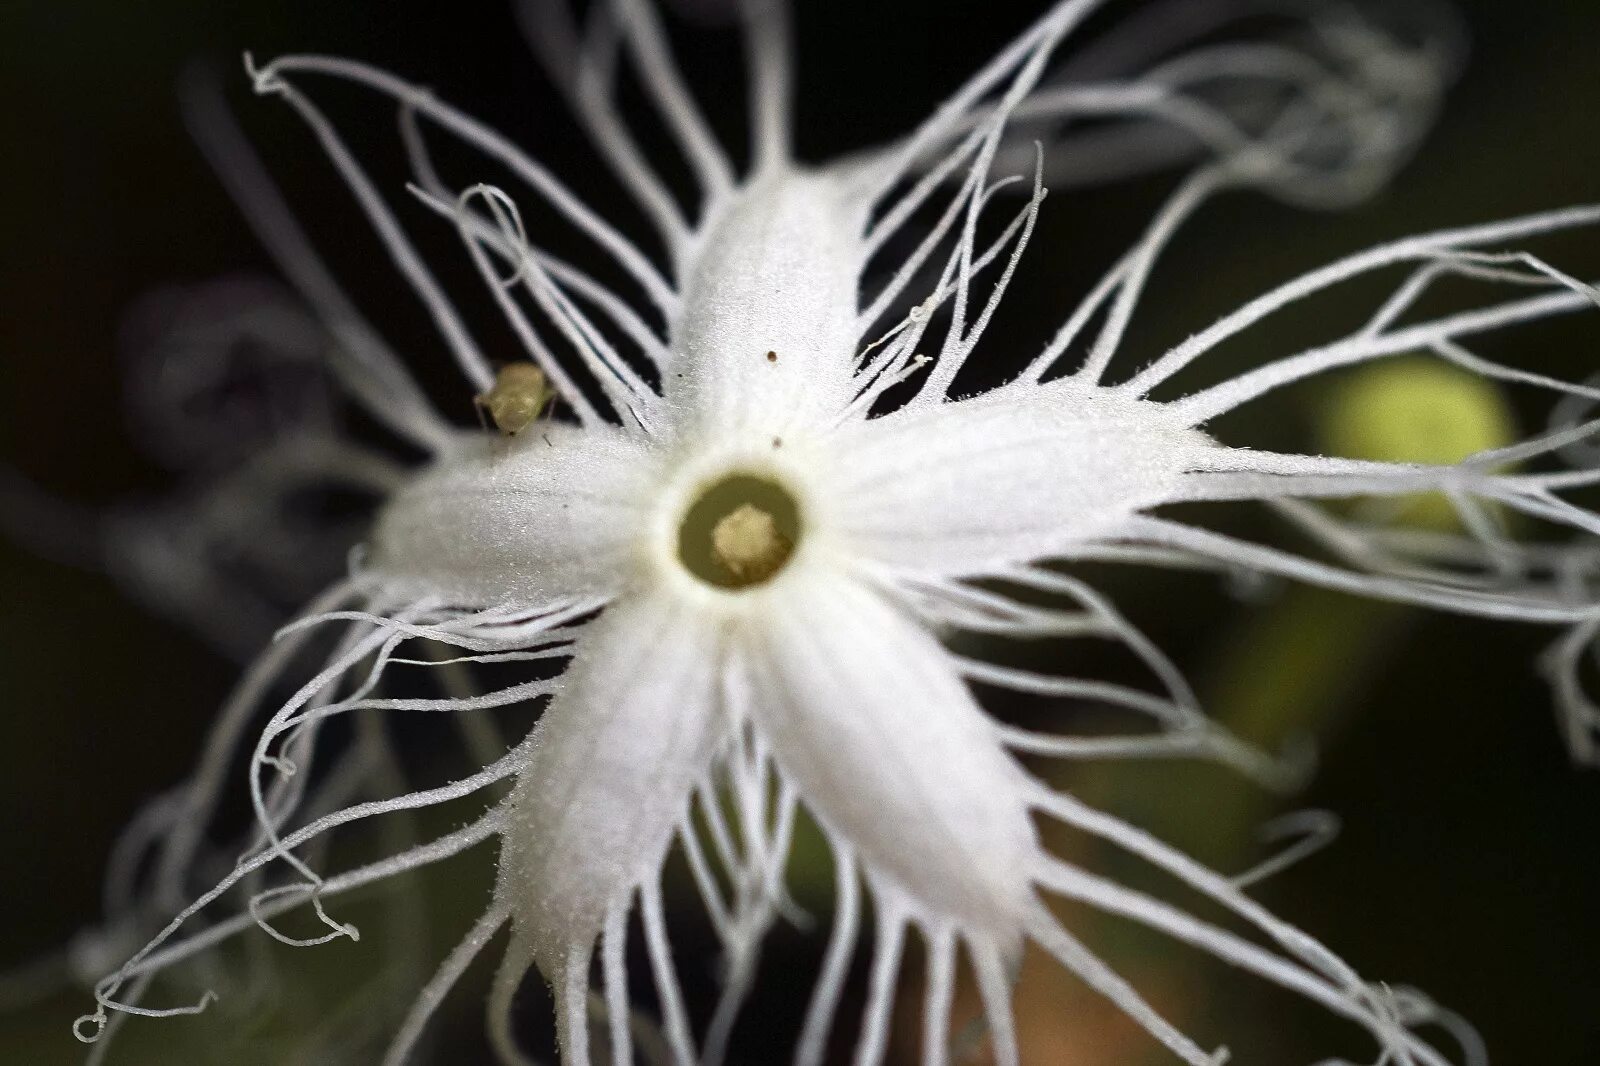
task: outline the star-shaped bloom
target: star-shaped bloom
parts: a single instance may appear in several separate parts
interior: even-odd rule
[[[535,160],[423,89],[355,61],[295,55],[252,68],[256,90],[283,98],[307,121],[383,237],[501,432],[448,428],[313,262],[225,128],[201,121],[222,170],[341,342],[357,398],[431,458],[383,503],[361,562],[276,648],[339,621],[347,631],[325,669],[277,712],[257,741],[250,780],[262,838],[233,875],[183,913],[186,918],[268,864],[291,863],[297,879],[254,896],[249,915],[171,944],[178,922],[99,988],[100,1011],[138,1009],[120,987],[247,925],[273,916],[310,899],[333,937],[355,933],[321,909],[337,892],[499,839],[494,903],[420,997],[389,1056],[400,1062],[455,979],[501,927],[511,931],[490,1011],[501,1055],[520,1062],[509,1024],[511,998],[531,965],[555,988],[563,1061],[590,1062],[590,978],[597,959],[611,1056],[632,1062],[625,943],[638,910],[674,1062],[718,1061],[753,977],[761,938],[786,909],[785,866],[801,812],[819,825],[835,856],[837,913],[795,1061],[821,1062],[869,894],[875,931],[858,1063],[881,1061],[907,933],[927,944],[924,1062],[944,1062],[956,975],[970,965],[998,1062],[1017,1061],[1009,988],[1024,944],[1033,942],[1126,1012],[1185,1063],[1222,1061],[1169,1023],[1055,916],[1052,898],[1133,920],[1281,985],[1366,1028],[1399,1061],[1440,1065],[1446,1054],[1408,1026],[1420,1020],[1224,877],[1048,784],[1018,758],[1209,757],[1269,780],[1281,767],[1209,722],[1168,660],[1066,565],[1090,559],[1253,572],[1470,614],[1558,625],[1589,625],[1596,608],[1509,538],[1406,540],[1312,501],[1446,492],[1476,531],[1500,508],[1593,534],[1600,521],[1560,496],[1593,475],[1507,472],[1587,434],[1574,425],[1446,467],[1257,451],[1224,443],[1206,425],[1276,389],[1338,368],[1421,350],[1492,377],[1584,396],[1586,390],[1488,362],[1464,346],[1483,333],[1584,308],[1594,291],[1507,243],[1600,221],[1590,207],[1405,239],[1288,281],[1162,353],[1125,353],[1124,335],[1158,255],[1183,220],[1219,189],[1247,185],[1313,204],[1346,201],[1376,185],[1411,147],[1443,80],[1441,56],[1335,18],[1315,23],[1315,55],[1266,44],[1197,47],[1134,78],[1106,79],[1094,68],[1142,34],[1054,68],[1055,53],[1097,4],[1058,2],[912,133],[887,147],[816,166],[793,158],[787,11],[771,0],[744,3],[753,132],[750,165],[739,169],[709,131],[646,0],[615,0],[581,34],[559,4],[530,5],[527,24],[555,81],[667,251],[659,264]],[[1195,171],[1043,351],[1009,382],[971,395],[961,386],[1033,232],[1047,185],[1197,159]],[[297,767],[312,758],[320,722],[353,709],[478,711],[549,698],[530,735],[465,781],[297,823]],[[325,75],[362,85],[399,103],[415,199],[456,231],[528,354],[513,372],[493,370],[399,224],[386,194],[301,86]],[[1286,306],[1368,272],[1396,267],[1411,274],[1356,330],[1179,397],[1156,398],[1170,378]],[[324,880],[295,852],[316,835],[361,818],[453,799],[508,783],[488,815],[449,837],[368,868]],[[722,1005],[701,1033],[689,1024],[667,939],[660,878],[672,850],[681,848],[729,957]],[[1003,666],[954,650],[961,633],[1121,641],[1150,668],[1160,692]],[[488,693],[433,700],[377,699],[371,691],[408,641],[454,645],[462,661],[570,665]],[[1042,816],[1115,844],[1184,881],[1256,934],[1232,931],[1050,853],[1034,820]],[[987,714],[974,685],[1102,703],[1147,718],[1151,728],[1116,737],[1026,732]],[[623,51],[699,183],[698,210],[686,215],[627,130],[614,87]],[[1264,501],[1298,526],[1319,550],[1298,555],[1193,524],[1165,509],[1195,501]],[[593,237],[644,297],[632,302],[534,243],[525,200]],[[518,186],[449,185],[430,158],[426,130],[441,129],[510,169]],[[1521,297],[1427,319],[1411,309],[1446,274],[1526,285]],[[1007,191],[1024,199],[991,225]]]

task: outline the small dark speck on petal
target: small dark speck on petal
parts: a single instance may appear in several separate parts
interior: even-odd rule
[[[781,448],[782,444],[781,437],[774,437],[772,440],[772,446],[774,449]]]
[[[769,363],[775,363],[779,357],[775,351],[768,351],[766,354],[766,358]]]

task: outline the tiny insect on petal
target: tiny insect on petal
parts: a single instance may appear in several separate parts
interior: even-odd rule
[[[544,371],[533,363],[524,361],[507,364],[499,369],[494,385],[487,391],[475,397],[474,402],[481,412],[486,412],[499,430],[507,436],[514,436],[536,421],[550,406],[555,394]]]

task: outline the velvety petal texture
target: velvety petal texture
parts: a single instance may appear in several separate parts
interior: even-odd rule
[[[554,976],[573,949],[594,943],[608,909],[644,883],[655,880],[694,786],[704,777],[727,725],[720,712],[719,679],[724,656],[722,627],[674,596],[645,594],[620,601],[587,631],[561,691],[530,736],[528,762],[509,801],[498,892],[520,937],[530,942],[542,971]]]
[[[1138,510],[1174,497],[1187,468],[1216,448],[1204,434],[1182,424],[1157,403],[1125,397],[1108,390],[1063,380],[1044,386],[1011,386],[968,400],[912,409],[845,428],[831,441],[847,459],[838,465],[838,531],[862,556],[899,568],[944,574],[977,574],[995,565],[1045,557],[1104,534]]]
[[[646,444],[615,429],[599,427],[584,429],[536,423],[518,436],[462,435],[456,446],[390,500],[381,513],[371,541],[371,563],[387,577],[463,605],[540,604],[563,598],[614,593],[635,566],[642,517],[657,466]]]
[[[823,175],[788,172],[765,179],[735,199],[710,228],[687,285],[684,312],[674,338],[672,364],[664,377],[665,393],[682,432],[738,433],[757,423],[765,434],[783,434],[789,427],[827,421],[846,405],[853,390],[852,361],[857,346],[855,313],[862,260],[861,230],[865,220],[865,207],[850,201],[840,181]]]
[[[774,593],[770,605],[737,635],[757,687],[750,711],[782,771],[823,825],[849,843],[873,877],[901,889],[931,919],[952,919],[960,928],[1007,942],[1017,938],[1030,897],[1029,872],[1037,844],[1024,800],[1025,774],[1001,748],[992,725],[954,671],[952,661],[934,637],[876,591],[848,576],[818,571]]]

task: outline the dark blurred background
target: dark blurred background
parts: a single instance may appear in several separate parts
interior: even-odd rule
[[[340,275],[453,416],[471,420],[470,396],[452,379],[446,356],[313,143],[281,104],[250,97],[236,58],[243,52],[319,51],[358,56],[415,78],[509,133],[551,165],[592,165],[499,4],[164,0],[0,0],[0,62],[7,104],[0,112],[0,461],[86,513],[172,490],[172,476],[142,453],[126,419],[119,345],[128,308],[154,288],[270,266],[184,133],[175,104],[180,72],[195,59],[215,62],[239,114]],[[1244,605],[1202,584],[1122,577],[1114,588],[1215,700],[1252,700],[1239,663],[1298,676],[1320,711],[1322,768],[1307,793],[1278,806],[1330,808],[1345,820],[1337,844],[1261,888],[1262,897],[1373,977],[1419,986],[1478,1025],[1498,1063],[1582,1066],[1600,1057],[1600,773],[1571,768],[1531,660],[1554,633],[1405,611],[1371,613],[1337,596],[1308,603],[1281,589]],[[0,543],[0,967],[48,950],[96,915],[102,867],[113,836],[138,803],[181,777],[236,668],[193,632],[130,602],[106,576]],[[1376,201],[1337,216],[1297,212],[1251,194],[1230,195],[1203,213],[1166,259],[1144,309],[1140,337],[1178,339],[1276,280],[1381,239],[1600,198],[1600,5],[1587,0],[1460,0],[1473,43],[1469,66],[1419,159]],[[905,128],[1025,23],[1039,4],[994,0],[981,4],[799,4],[801,148],[816,157],[870,143]],[[1050,199],[1019,284],[988,344],[1032,347],[1136,234],[1172,179],[1159,178]],[[1307,1062],[1323,1047],[1295,1013],[1216,1001],[1209,969],[1190,982],[1176,969],[1164,1000],[1211,1041],[1250,1046],[1211,1012],[1278,1032],[1257,1061]],[[1204,818],[1215,783],[1134,772],[1125,791],[1111,769],[1082,784],[1107,805],[1146,812],[1145,823],[1206,853]],[[89,1001],[77,992],[0,1019],[0,1062],[75,1062],[67,1021]],[[1491,350],[1520,364],[1582,376],[1596,365],[1600,328],[1537,329]],[[725,36],[693,36],[684,62],[723,123],[737,123],[738,59]],[[380,175],[399,181],[389,106],[331,87],[326,94]],[[1229,440],[1314,445],[1318,400],[1311,396],[1229,423]],[[1030,1050],[1030,1063],[1141,1062],[1146,1045],[1097,1044],[1068,1025]],[[1266,629],[1315,618],[1316,666],[1256,663]],[[451,1063],[478,1061],[475,1005],[453,1010]],[[1558,264],[1600,275],[1593,237],[1551,243]],[[212,1061],[193,1051],[149,1051],[149,1023],[134,1024],[128,1061]],[[82,548],[50,536],[59,561]],[[617,195],[596,182],[594,197],[608,211]],[[1163,806],[1190,807],[1189,817],[1164,821]]]

